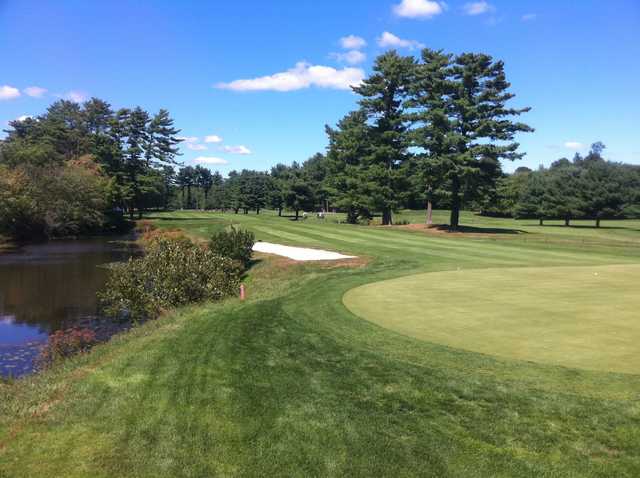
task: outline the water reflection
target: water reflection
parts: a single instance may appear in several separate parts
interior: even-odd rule
[[[131,243],[119,240],[101,238],[88,240],[68,241],[54,241],[43,244],[27,246],[17,251],[0,255],[0,374],[7,375],[2,364],[8,356],[13,354],[12,348],[23,348],[29,344],[42,343],[50,332],[63,328],[67,328],[80,321],[96,315],[97,309],[96,293],[104,284],[107,272],[105,264],[126,259],[137,251]]]

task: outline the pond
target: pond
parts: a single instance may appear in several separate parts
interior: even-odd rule
[[[73,326],[93,327],[98,322],[96,293],[104,285],[107,275],[106,264],[127,259],[138,251],[135,245],[126,238],[104,238],[53,241],[41,244],[28,245],[16,251],[0,254],[0,374],[4,377],[17,377],[33,371],[34,360],[50,333]]]

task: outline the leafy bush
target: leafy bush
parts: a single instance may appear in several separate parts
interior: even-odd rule
[[[112,316],[124,316],[134,320],[156,317],[163,309],[209,300],[218,300],[237,292],[242,272],[238,264],[228,257],[224,257],[211,250],[203,249],[186,238],[172,239],[160,237],[150,243],[145,256],[112,266],[105,288],[99,295],[105,312]]]
[[[97,342],[95,333],[90,329],[81,329],[74,328],[65,330],[58,330],[49,336],[47,343],[41,351],[37,359],[37,363],[40,368],[45,368],[61,360],[77,354],[88,351]]]
[[[21,165],[10,169],[0,165],[0,232],[19,240],[32,239],[42,237],[58,237],[94,233],[105,229],[108,221],[107,214],[110,202],[110,191],[113,184],[103,174],[101,169],[90,156],[56,165],[48,166]]]
[[[232,226],[227,230],[221,231],[213,235],[210,241],[209,247],[211,251],[223,256],[228,257],[241,263],[246,271],[250,263],[252,254],[252,249],[255,242],[255,238],[252,232],[236,228]]]

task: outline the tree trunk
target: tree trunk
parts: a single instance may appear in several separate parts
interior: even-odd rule
[[[391,225],[392,223],[392,215],[391,210],[389,207],[385,207],[383,210],[382,225]]]
[[[600,228],[600,223],[601,219],[600,218],[596,218],[596,228]]]
[[[456,175],[452,178],[451,203],[450,228],[453,230],[457,229],[459,225],[460,201],[460,186],[459,179]]]
[[[244,213],[245,215],[248,214],[248,208],[244,208]]]
[[[208,210],[207,209],[208,191],[206,189],[204,192],[204,210]]]
[[[259,215],[260,213],[260,207],[256,207],[256,214]]]
[[[427,227],[431,227],[433,223],[432,216],[432,203],[429,199],[429,201],[427,201],[427,208],[426,225]]]
[[[566,217],[565,218],[565,226],[570,226],[570,217],[568,216]]]
[[[278,210],[278,216],[281,217],[282,215],[282,207],[279,207]]]
[[[239,210],[239,208],[234,208],[234,213],[237,214],[238,214]]]
[[[299,217],[299,211],[297,208],[295,211],[295,220],[297,221]]]
[[[539,219],[539,225],[541,226],[545,225],[543,223],[544,220],[541,216]]]
[[[348,210],[347,215],[347,222],[350,224],[356,224],[357,222],[357,214],[354,208],[352,207],[351,206]]]
[[[187,188],[187,209],[190,209],[191,207],[192,200],[191,193],[191,188],[189,185]]]

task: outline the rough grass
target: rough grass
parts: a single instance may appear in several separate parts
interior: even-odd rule
[[[247,280],[249,299],[181,309],[47,373],[2,387],[0,406],[0,476],[137,476],[141,477],[212,476],[426,476],[634,477],[640,475],[640,376],[583,370],[494,357],[409,338],[354,316],[340,302],[346,291],[367,283],[418,273],[462,269],[640,264],[634,226],[581,236],[581,230],[559,240],[545,229],[505,239],[428,236],[422,232],[341,225],[313,218],[297,222],[271,215],[241,215],[183,212],[158,216],[160,227],[184,227],[191,234],[204,236],[234,221],[252,229],[260,240],[314,246],[367,257],[367,266],[335,267],[324,264],[297,264],[264,255],[256,261]],[[500,227],[513,228],[508,220]]]
[[[419,274],[365,285],[348,291],[343,299],[346,306],[354,313],[384,327],[415,337],[463,349],[504,357],[590,369],[628,373],[640,373],[640,329],[638,285],[640,281],[640,265],[524,268],[464,270]]]

